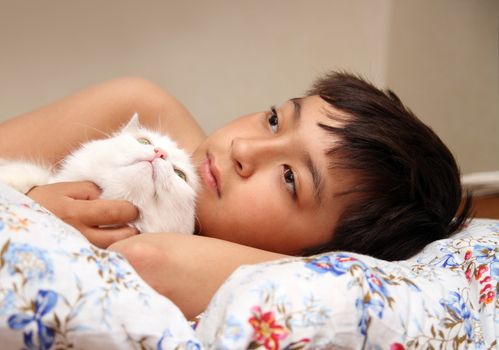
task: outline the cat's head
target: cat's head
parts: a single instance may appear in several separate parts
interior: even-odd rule
[[[65,160],[57,180],[88,180],[97,184],[102,190],[102,198],[119,199],[129,200],[139,208],[142,221],[154,221],[153,216],[157,216],[158,221],[175,220],[180,226],[182,221],[194,221],[195,194],[198,187],[198,181],[195,169],[192,164],[189,155],[183,150],[178,148],[175,142],[165,135],[149,130],[141,125],[137,113],[120,131],[105,139],[97,140],[86,143]],[[144,231],[164,229],[155,227],[138,227]],[[179,230],[175,227],[166,229],[173,230]]]

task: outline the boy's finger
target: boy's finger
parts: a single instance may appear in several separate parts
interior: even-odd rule
[[[137,229],[129,226],[121,226],[123,227],[111,228],[87,228],[84,234],[90,242],[99,247],[105,249],[112,244],[116,242],[135,235],[139,233]]]
[[[97,200],[88,201],[80,200],[74,202],[74,219],[88,226],[113,225],[122,225],[130,222],[138,218],[139,214],[138,209],[130,202],[122,200],[105,200],[99,199]]]
[[[81,181],[79,182],[65,182],[55,183],[50,185],[60,193],[74,199],[88,200],[97,199],[101,193],[101,189],[97,185],[92,182],[86,181]]]

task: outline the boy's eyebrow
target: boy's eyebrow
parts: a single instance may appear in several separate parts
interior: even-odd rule
[[[301,120],[301,98],[293,98],[289,100],[293,103],[294,110],[293,111],[293,120],[295,125],[293,126],[297,127],[299,124]]]
[[[305,151],[303,156],[304,156],[306,166],[310,173],[312,177],[314,190],[314,198],[316,202],[320,205],[322,201],[323,183],[324,185],[323,179],[321,173],[318,168],[313,161],[309,153]],[[293,119],[294,127],[297,128],[300,123],[301,119],[301,98],[294,98],[290,99],[293,105]]]
[[[322,196],[323,182],[321,173],[312,160],[309,153],[306,153],[305,157],[306,161],[306,165],[308,169],[312,176],[314,188],[314,198],[318,205],[322,202]]]

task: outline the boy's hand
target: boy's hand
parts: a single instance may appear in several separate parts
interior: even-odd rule
[[[115,242],[139,233],[136,229],[127,225],[127,223],[136,219],[139,213],[136,207],[128,201],[120,200],[110,200],[98,199],[101,192],[97,186],[90,182],[64,182],[38,186],[31,189],[27,195],[67,223],[79,230],[87,239],[98,247],[105,248]],[[108,226],[104,228],[99,226]]]

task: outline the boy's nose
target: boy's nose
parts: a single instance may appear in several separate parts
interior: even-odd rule
[[[252,175],[258,167],[276,156],[278,145],[271,140],[267,139],[234,138],[231,143],[231,156],[236,172],[243,177],[247,177]]]
[[[153,159],[153,160],[157,158],[166,159],[167,155],[166,151],[158,147],[157,147],[153,149],[155,153]]]

